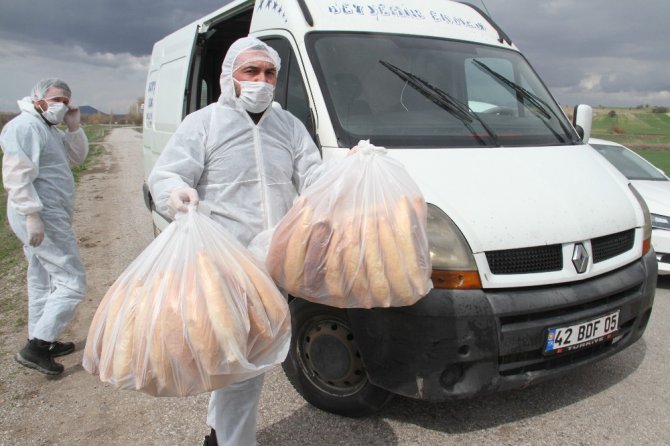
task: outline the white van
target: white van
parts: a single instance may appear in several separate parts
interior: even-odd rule
[[[155,43],[147,80],[144,122],[144,150],[147,173],[184,116],[218,99],[220,64],[231,42],[249,33],[276,48],[282,59],[275,100],[302,120],[326,159],[342,156],[362,138],[389,149],[389,155],[402,162],[420,187],[429,205],[428,226],[435,288],[414,306],[387,309],[343,310],[309,303],[299,298],[292,299],[293,340],[284,369],[291,382],[307,401],[324,410],[348,416],[362,416],[380,409],[393,394],[436,402],[527,386],[613,355],[641,338],[651,314],[658,268],[650,242],[649,213],[638,193],[621,174],[588,145],[591,114],[589,106],[579,106],[571,124],[528,62],[502,30],[475,6],[447,0],[355,0],[237,0]],[[148,190],[145,198],[159,229],[167,221],[155,212]]]

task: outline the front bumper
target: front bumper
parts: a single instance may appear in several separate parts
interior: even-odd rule
[[[588,280],[555,286],[512,289],[459,291],[435,289],[413,306],[366,310],[348,310],[354,335],[372,383],[397,394],[430,401],[441,401],[524,387],[567,372],[577,367],[603,359],[628,347],[642,336],[650,316],[656,287],[657,267],[655,255],[652,251],[641,259],[620,269]],[[612,340],[558,356],[543,356],[547,328],[568,325],[600,316],[620,308],[620,331]]]

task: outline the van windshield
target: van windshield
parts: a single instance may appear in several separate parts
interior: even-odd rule
[[[369,139],[372,143],[389,147],[486,147],[575,144],[579,139],[562,111],[522,56],[514,51],[474,44],[433,38],[379,34],[313,33],[307,37],[309,55],[315,68],[340,146],[351,147],[362,139]]]

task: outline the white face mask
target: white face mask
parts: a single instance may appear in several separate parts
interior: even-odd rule
[[[48,103],[48,108],[46,111],[42,110],[42,115],[47,121],[53,125],[60,124],[63,120],[65,115],[69,109],[65,104],[58,102]]]
[[[240,84],[240,92],[239,99],[246,110],[251,113],[260,113],[267,109],[271,105],[274,95],[274,86],[266,82],[236,81]]]

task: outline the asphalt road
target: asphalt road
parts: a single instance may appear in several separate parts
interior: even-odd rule
[[[378,415],[363,419],[350,419],[323,412],[307,404],[292,388],[279,367],[267,374],[259,412],[258,445],[534,445],[670,445],[670,343],[670,278],[660,278],[653,313],[645,335],[633,346],[613,357],[581,369],[556,381],[541,384],[522,390],[497,394],[489,397],[435,404],[396,397]],[[154,398],[138,392],[120,391],[88,374],[81,367],[81,352],[92,316],[106,290],[120,273],[152,239],[150,221],[141,198],[142,170],[140,134],[128,129],[118,129],[109,138],[107,151],[94,170],[84,176],[78,187],[76,228],[89,278],[89,299],[81,306],[68,334],[77,341],[78,352],[63,359],[67,371],[59,379],[48,379],[11,362],[12,348],[19,348],[25,336],[21,331],[5,343],[0,366],[10,368],[11,385],[2,385],[4,394],[0,399],[0,445],[32,444],[37,445],[200,445],[207,428],[205,418],[208,398],[206,394],[185,398]]]

